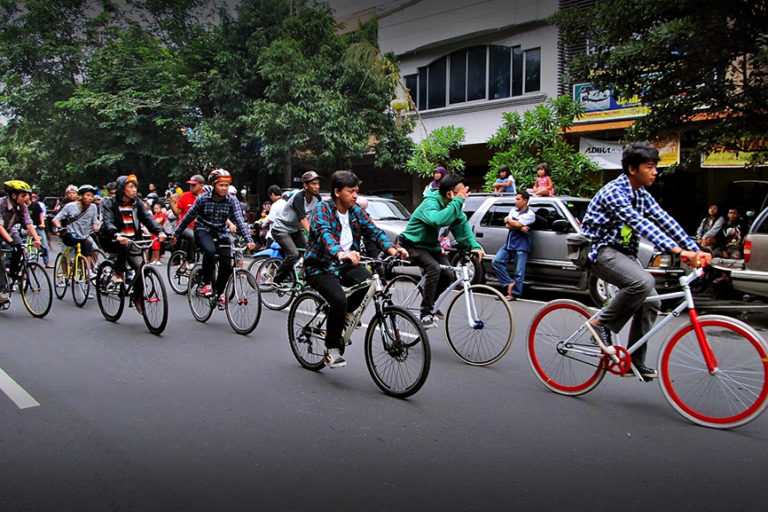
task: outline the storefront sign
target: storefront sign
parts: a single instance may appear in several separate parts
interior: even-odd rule
[[[602,169],[621,169],[621,160],[623,149],[623,145],[617,141],[607,141],[581,137],[580,140],[580,152],[593,161]],[[667,137],[654,141],[654,145],[659,149],[659,155],[661,159],[658,165],[660,167],[665,167],[679,163],[680,149],[680,140],[678,135],[674,137]]]
[[[649,108],[641,104],[639,97],[635,97],[625,101],[617,100],[610,89],[599,90],[590,83],[574,84],[573,99],[582,106],[584,113],[575,119],[575,122],[597,121],[641,116],[649,113]]]
[[[701,155],[701,168],[717,168],[744,167],[749,165],[754,151],[768,151],[768,138],[756,138],[749,142],[743,141],[739,144],[743,147],[751,149],[753,151],[740,151],[718,147],[708,154]],[[768,166],[768,162],[758,163],[758,166]]]

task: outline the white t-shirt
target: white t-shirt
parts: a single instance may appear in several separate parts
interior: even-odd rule
[[[340,245],[345,252],[350,251],[353,241],[352,231],[351,230],[349,220],[349,211],[343,214],[337,211],[337,215],[341,224],[342,229],[340,237]]]

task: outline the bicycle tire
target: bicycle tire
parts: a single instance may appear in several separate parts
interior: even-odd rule
[[[529,363],[536,377],[549,389],[559,394],[571,396],[583,395],[595,388],[605,376],[605,371],[602,356],[595,350],[596,346],[584,324],[591,316],[585,306],[578,302],[566,299],[550,301],[543,306],[535,316],[530,328],[526,347]],[[591,355],[577,354],[577,349],[582,349]],[[568,343],[566,347],[560,345]]]
[[[151,334],[159,335],[163,333],[166,327],[168,318],[168,307],[167,292],[159,270],[155,268],[145,265],[143,275],[144,282],[143,305],[141,312],[145,325]]]
[[[768,403],[768,345],[756,331],[746,324],[733,318],[715,315],[705,315],[698,318],[699,323],[717,362],[716,372],[712,373],[708,371],[693,323],[689,323],[671,334],[661,347],[659,357],[659,382],[665,398],[678,413],[695,424],[718,429],[736,428],[753,421],[763,413]]]
[[[203,323],[208,321],[213,313],[214,305],[210,297],[200,295],[196,292],[202,284],[202,265],[198,264],[192,268],[188,282],[188,286],[187,297],[191,312],[196,320]]]
[[[417,279],[408,275],[399,275],[389,281],[386,286],[386,290],[389,294],[393,305],[403,307],[419,318],[420,316],[420,307],[422,299],[422,290]]]
[[[326,303],[320,295],[314,292],[301,292],[291,305],[288,317],[288,331],[290,348],[298,362],[305,368],[315,371],[321,370],[325,365]]]
[[[107,259],[107,255],[100,249],[94,247],[91,257],[91,268],[96,269],[101,262]]]
[[[57,299],[62,300],[66,293],[67,288],[69,284],[69,281],[67,265],[67,260],[64,254],[61,252],[55,257],[54,268],[54,291]],[[65,249],[69,251],[69,248]]]
[[[475,366],[487,366],[500,360],[508,351],[512,343],[514,334],[514,316],[510,304],[500,292],[490,286],[475,284],[468,287],[470,301],[474,301],[478,323],[470,327],[470,315],[467,306],[467,292],[463,289],[453,297],[446,312],[444,330],[450,349],[457,358],[467,364]]]
[[[90,292],[90,281],[88,277],[88,265],[85,257],[81,255],[75,257],[71,286],[73,300],[76,306],[82,308],[88,300]]]
[[[173,252],[169,258],[166,266],[168,282],[174,293],[181,295],[187,293],[189,277],[190,271],[188,267],[182,271],[181,268],[187,261],[186,251],[178,250]]]
[[[272,310],[279,311],[284,309],[290,305],[298,293],[297,286],[293,272],[289,273],[287,280],[278,286],[266,282],[274,278],[276,271],[284,260],[274,257],[265,259],[258,269],[256,276],[262,302],[266,307]]]
[[[228,281],[225,290],[225,298],[226,302],[225,311],[230,325],[236,333],[246,335],[252,332],[258,324],[261,316],[261,302],[259,289],[255,277],[249,272],[243,269],[236,269]]]
[[[365,335],[365,359],[370,374],[377,386],[388,395],[400,398],[405,398],[411,396],[421,389],[427,378],[431,362],[431,351],[426,332],[419,320],[407,310],[398,306],[388,306],[372,318]]]
[[[22,269],[23,283],[20,283],[20,291],[24,305],[30,314],[34,317],[41,318],[47,315],[51,308],[53,296],[52,286],[48,275],[41,264],[34,262],[25,262]]]
[[[121,317],[125,304],[125,288],[124,283],[114,283],[113,280],[115,274],[114,263],[109,260],[105,260],[99,265],[96,276],[96,293],[97,303],[101,312],[105,319],[111,322],[115,322]]]
[[[259,257],[254,257],[247,267],[247,271],[251,273],[252,275],[256,276],[259,267],[265,260],[269,258],[268,256],[261,256]]]

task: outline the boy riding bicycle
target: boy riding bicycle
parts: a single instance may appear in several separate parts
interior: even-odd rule
[[[88,184],[78,187],[79,200],[65,204],[51,222],[57,229],[64,228],[59,233],[63,244],[68,247],[74,247],[79,243],[81,247],[81,253],[85,256],[90,268],[93,268],[93,261],[92,257],[94,245],[90,237],[91,232],[98,230],[98,209],[93,203],[96,188]]]

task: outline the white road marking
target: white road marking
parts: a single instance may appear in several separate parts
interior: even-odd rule
[[[40,404],[5,372],[0,367],[0,388],[20,409],[24,409],[39,406]]]

